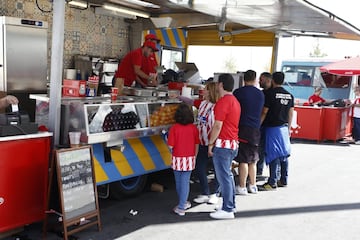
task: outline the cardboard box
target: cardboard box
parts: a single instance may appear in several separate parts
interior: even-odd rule
[[[86,94],[86,81],[84,80],[74,80],[64,79],[63,81],[62,94],[65,98],[66,96],[70,97],[84,97]]]

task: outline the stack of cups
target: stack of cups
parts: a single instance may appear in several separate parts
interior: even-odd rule
[[[114,102],[117,100],[118,90],[120,90],[116,87],[112,87],[111,90],[111,101]]]

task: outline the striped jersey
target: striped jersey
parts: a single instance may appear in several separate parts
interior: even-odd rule
[[[198,106],[194,103],[195,107],[199,108],[198,109],[198,116],[197,120],[198,124],[197,125],[199,132],[200,144],[206,146],[208,145],[209,141],[209,136],[213,126],[215,120],[214,113],[214,106],[216,105],[209,101],[205,100],[201,101],[199,106]]]

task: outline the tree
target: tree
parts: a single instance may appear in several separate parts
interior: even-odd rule
[[[322,52],[320,48],[319,39],[318,37],[316,40],[316,44],[314,46],[313,51],[309,53],[309,56],[312,57],[326,57],[327,55],[327,54]]]
[[[237,70],[236,61],[232,55],[230,56],[225,60],[224,64],[224,68],[226,72],[237,72]]]

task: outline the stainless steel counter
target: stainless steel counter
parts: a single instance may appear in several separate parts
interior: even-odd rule
[[[49,137],[54,135],[50,132],[38,132],[40,133],[32,134],[20,135],[12,136],[0,137],[0,142],[10,141],[17,140],[29,139],[38,138]]]

